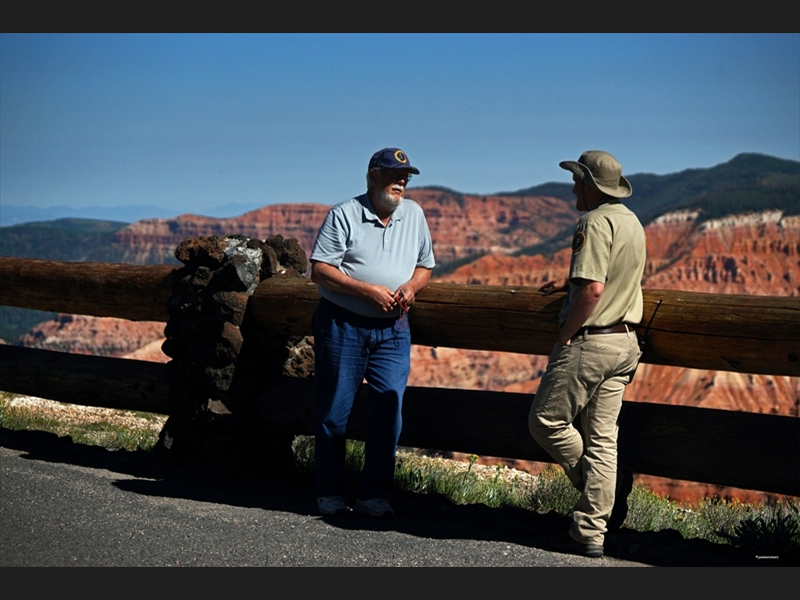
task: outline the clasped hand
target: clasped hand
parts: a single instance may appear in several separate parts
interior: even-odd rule
[[[404,312],[408,311],[415,298],[413,290],[403,285],[394,292],[383,286],[377,285],[373,287],[373,293],[370,298],[373,303],[383,312],[389,312],[399,306]]]

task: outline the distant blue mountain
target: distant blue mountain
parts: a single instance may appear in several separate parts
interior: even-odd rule
[[[178,211],[152,205],[133,205],[106,207],[95,206],[91,207],[75,208],[67,206],[58,206],[46,208],[0,204],[0,227],[5,227],[25,223],[48,221],[65,218],[72,218],[102,220],[130,223],[149,218],[171,218],[188,211]],[[238,216],[260,207],[249,204],[230,203],[192,212],[196,214],[216,218],[222,218]]]

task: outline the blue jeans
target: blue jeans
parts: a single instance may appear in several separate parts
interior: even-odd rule
[[[356,394],[363,380],[367,380],[369,391],[369,419],[365,449],[365,464],[356,492],[357,499],[387,498],[393,486],[396,448],[402,425],[401,409],[410,367],[410,334],[406,315],[396,318],[371,318],[360,316],[323,299],[314,314],[313,329],[315,340],[315,382],[317,413],[315,448],[315,493],[317,497],[345,494],[342,478],[345,454],[345,430]]]

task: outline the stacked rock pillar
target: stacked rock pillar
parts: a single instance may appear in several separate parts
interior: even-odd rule
[[[249,298],[262,280],[271,277],[300,277],[307,267],[307,258],[296,240],[274,236],[263,241],[240,236],[187,238],[176,249],[176,257],[184,266],[173,273],[172,295],[168,303],[170,317],[165,329],[164,353],[172,359],[167,369],[171,389],[169,417],[160,436],[159,449],[175,462],[199,467],[204,473],[223,478],[256,471],[264,474],[288,468],[291,463],[291,440],[266,439],[258,427],[257,400],[262,388],[271,378],[282,376],[292,361],[304,356],[306,365],[298,370],[313,375],[313,351],[307,339],[282,337],[267,333],[251,319],[247,309]]]

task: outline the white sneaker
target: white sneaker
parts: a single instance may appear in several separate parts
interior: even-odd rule
[[[386,519],[395,517],[395,515],[393,510],[387,499],[376,498],[363,501],[357,499],[355,503],[354,510],[357,514],[366,514],[373,517]]]
[[[330,515],[341,516],[347,514],[350,510],[342,496],[330,496],[326,497],[317,497],[317,504],[319,512],[324,515]]]

